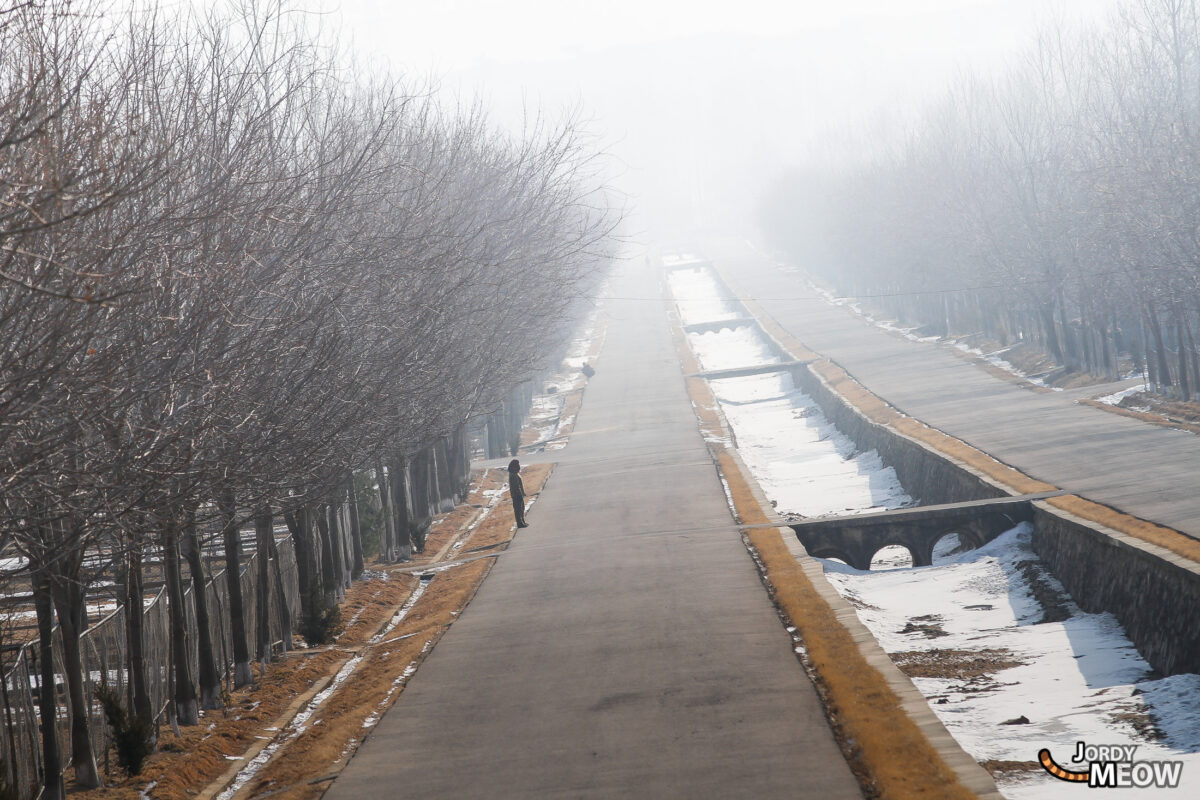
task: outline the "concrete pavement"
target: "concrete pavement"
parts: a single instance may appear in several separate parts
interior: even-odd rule
[[[461,618],[452,626],[328,792],[328,800],[353,800],[381,795],[465,798],[602,797],[686,798],[775,797],[857,798],[862,795],[834,740],[815,690],[801,666],[730,516],[721,484],[699,433],[659,302],[610,300],[608,337],[567,449],[553,455],[560,463],[528,517],[531,524],[500,559]],[[660,290],[656,277],[629,263],[613,283],[613,297],[638,297]]]
[[[1196,489],[1196,475],[1200,473],[1200,440],[1193,434],[1161,427],[1075,403],[1077,397],[1104,393],[1104,387],[1064,392],[1034,393],[995,377],[938,346],[901,339],[825,302],[809,290],[799,275],[781,270],[773,261],[740,241],[712,243],[706,251],[749,297],[757,299],[776,321],[811,349],[837,362],[870,390],[905,413],[966,442],[1029,475],[1086,498],[1200,538],[1200,493]]]

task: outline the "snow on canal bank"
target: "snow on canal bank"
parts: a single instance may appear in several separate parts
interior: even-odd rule
[[[722,298],[720,289],[711,272],[705,268],[688,269],[680,268],[669,272],[668,280],[671,291],[676,300],[683,324],[686,325],[737,318],[742,315]]]
[[[1200,797],[1200,676],[1189,674],[1152,681],[1152,673],[1111,614],[1084,614],[1065,596],[1061,599],[1068,618],[1055,622],[1042,622],[1046,607],[1034,595],[1046,589],[1062,595],[1062,587],[1048,574],[1030,547],[1032,527],[1025,523],[979,549],[945,559],[942,564],[924,568],[863,572],[835,562],[824,562],[827,578],[854,606],[859,617],[900,668],[909,675],[956,740],[980,763],[1023,762],[1027,767],[998,771],[997,784],[1007,798],[1059,798],[1069,789],[1034,764],[1039,749],[1046,748],[1067,769],[1087,769],[1071,762],[1077,743],[1137,745],[1136,760],[1185,760],[1178,796]],[[1107,790],[1105,797],[1148,796],[1157,790]]]
[[[790,374],[781,372],[711,381],[711,386],[735,435],[739,453],[780,514],[812,517],[884,510],[910,505],[912,501],[900,484],[893,468],[884,466],[875,450],[858,454],[855,443],[829,423],[812,399],[794,387]],[[745,366],[749,362],[744,360],[730,366]]]
[[[769,347],[758,334],[756,329],[750,327],[725,328],[720,331],[688,334],[689,343],[703,369],[708,370],[720,370],[758,364],[777,363],[782,359],[772,353]]]
[[[1182,779],[1177,789],[1108,789],[1105,797],[1200,796],[1200,675],[1189,674],[1157,679],[1111,615],[1082,613],[1030,548],[1032,529],[1026,524],[1008,532],[982,548],[957,555],[938,554],[933,567],[859,571],[838,562],[823,561],[826,575],[901,669],[910,675],[944,725],[972,757],[993,769],[1001,792],[1010,799],[1058,798],[1087,789],[1057,780],[1037,766],[1038,750],[1046,748],[1065,769],[1087,769],[1073,761],[1077,743],[1137,746],[1134,761],[1182,761]],[[783,372],[710,382],[744,461],[779,512],[810,517],[863,512],[906,505],[913,502],[875,453],[857,453],[854,443],[831,426],[812,400],[795,388],[789,374]],[[749,366],[771,358],[770,349],[752,328],[689,335],[698,358],[707,369]],[[700,300],[703,280],[681,269],[670,276],[676,296]],[[687,294],[675,282],[682,278],[689,288]],[[727,305],[717,313],[738,314]]]

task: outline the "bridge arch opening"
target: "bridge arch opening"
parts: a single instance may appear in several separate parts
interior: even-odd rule
[[[824,560],[840,563],[849,566],[853,566],[850,556],[843,552],[834,548],[820,548],[809,552],[810,556]]]
[[[958,532],[947,532],[935,541],[932,550],[932,563],[936,565],[946,563],[958,555],[972,548],[967,538]]]
[[[914,553],[906,545],[893,543],[882,546],[872,554],[869,568],[873,571],[879,570],[904,569],[913,567],[915,563]]]
[[[964,553],[982,546],[982,542],[974,532],[964,530],[962,531],[951,531],[944,534],[935,541],[932,550],[932,561],[934,565],[945,563]]]

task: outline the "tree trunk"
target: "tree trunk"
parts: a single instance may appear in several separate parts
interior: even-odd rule
[[[349,570],[347,566],[344,529],[340,512],[341,507],[337,500],[342,499],[336,495],[326,506],[326,513],[333,563],[331,569],[335,575],[339,596],[339,602],[344,596],[344,591],[349,585]]]
[[[265,664],[270,658],[272,650],[272,638],[270,626],[270,561],[272,557],[273,536],[271,511],[269,507],[262,507],[255,514],[256,551],[258,583],[256,608],[257,624],[256,658],[260,663]]]
[[[356,579],[361,576],[365,568],[361,539],[361,528],[353,472],[347,471],[347,494],[349,521],[349,529],[352,551],[352,578]]]
[[[505,422],[506,418],[503,406],[489,417],[486,426],[487,433],[488,455],[489,459],[502,457],[506,452],[506,441]]]
[[[1176,314],[1176,329],[1180,398],[1184,403],[1191,400],[1191,389],[1189,361],[1181,315]]]
[[[195,511],[192,507],[187,513],[181,548],[188,562],[191,577],[197,632],[199,685],[201,709],[216,709],[222,707],[220,679],[212,641],[205,572],[203,568],[201,547],[196,532]]]
[[[273,535],[269,535],[270,555],[275,576],[276,590],[275,595],[277,606],[277,613],[280,625],[282,648],[285,653],[293,649],[292,636],[292,614],[287,602],[279,554]]]
[[[234,492],[230,489],[223,489],[219,500],[223,522],[222,534],[225,563],[226,586],[229,604],[229,614],[233,661],[233,687],[239,688],[252,682],[252,676],[245,622],[241,580],[242,560],[241,538],[236,516],[237,512]]]
[[[407,462],[407,467],[409,487],[410,515],[414,528],[420,526],[428,516],[429,494],[428,482],[429,472],[427,465],[428,449],[421,449]]]
[[[1058,333],[1055,309],[1053,303],[1044,300],[1040,307],[1043,329],[1049,353],[1058,364],[1065,365],[1065,358]]]
[[[1149,324],[1154,342],[1156,368],[1158,373],[1157,382],[1160,387],[1166,387],[1172,384],[1171,376],[1167,356],[1167,351],[1158,317],[1152,306],[1149,302],[1146,306]]]
[[[382,531],[383,541],[380,548],[382,560],[386,563],[392,563],[396,557],[395,551],[396,533],[395,521],[393,517],[394,513],[391,502],[394,495],[391,489],[393,476],[390,472],[385,474],[383,459],[379,458],[376,465],[376,477],[384,526]]]
[[[72,545],[60,552],[56,561],[57,568],[50,570],[52,595],[57,612],[62,648],[63,670],[68,695],[71,747],[71,764],[75,774],[75,783],[82,788],[98,788],[103,785],[92,748],[88,699],[83,676],[85,667],[81,653],[80,638],[84,628],[84,595],[79,573],[83,552]],[[56,540],[63,543],[72,532],[65,532]]]
[[[168,596],[168,609],[170,624],[170,641],[174,679],[174,698],[178,723],[182,725],[196,725],[199,717],[196,691],[192,676],[188,647],[188,634],[184,609],[185,599],[179,558],[178,535],[177,525],[174,520],[168,520],[163,529],[162,540],[165,579]]]
[[[57,726],[58,711],[56,697],[56,679],[53,656],[53,633],[52,582],[44,564],[34,563],[32,573],[32,587],[39,634],[38,663],[38,698],[40,714],[44,789],[42,796],[43,800],[63,800],[64,794]]]
[[[142,543],[140,537],[129,544],[124,595],[128,650],[127,655],[129,678],[130,705],[135,715],[148,725],[153,722],[155,713],[149,696],[144,636],[144,591],[142,581]]]
[[[455,429],[452,436],[450,448],[451,456],[451,470],[452,480],[457,502],[465,502],[469,491],[470,455],[468,451],[466,424],[461,422]]]
[[[405,561],[411,559],[411,534],[412,526],[407,458],[398,454],[393,460],[390,472],[390,495],[393,501],[392,518],[393,527],[398,533],[400,545],[398,557]]]
[[[338,514],[339,528],[341,532],[342,552],[342,559],[345,571],[345,585],[348,590],[354,580],[353,572],[355,555],[352,541],[349,505],[345,491],[341,497],[342,502],[338,506]]]
[[[318,598],[320,593],[320,583],[313,555],[313,547],[309,511],[302,507],[285,515],[286,522],[293,536],[297,567],[301,614],[307,618],[315,612],[314,599]]]
[[[1184,326],[1188,347],[1188,362],[1192,369],[1193,381],[1192,386],[1194,391],[1200,391],[1200,359],[1198,356],[1196,344],[1191,325],[1185,323]]]
[[[438,440],[435,450],[435,463],[437,468],[438,512],[451,512],[457,503],[451,467],[451,450],[449,437],[442,437]]]
[[[324,608],[331,608],[337,605],[339,588],[334,551],[326,506],[320,504],[313,513],[316,521],[318,544],[321,554],[321,571],[324,593]]]

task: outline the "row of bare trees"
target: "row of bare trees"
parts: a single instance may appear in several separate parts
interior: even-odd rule
[[[145,566],[152,560],[170,598],[175,677],[174,713],[181,723],[196,722],[198,705],[219,705],[219,680],[203,620],[189,633],[183,615],[185,571],[195,585],[196,617],[204,615],[204,530],[217,529],[227,566],[236,684],[249,682],[251,654],[268,659],[270,641],[246,642],[238,581],[244,525],[253,521],[259,554],[271,552],[276,519],[285,520],[295,540],[305,616],[321,616],[362,566],[353,475],[370,469],[386,513],[385,557],[402,559],[420,540],[436,507],[466,490],[468,421],[496,410],[567,334],[569,320],[609,259],[615,218],[597,182],[596,159],[575,123],[533,124],[521,139],[499,133],[476,107],[445,109],[428,90],[415,91],[385,77],[360,77],[305,31],[303,17],[276,3],[246,5],[232,13],[181,14],[148,7],[117,15],[80,0],[12,1],[0,14],[0,552],[22,562],[8,582],[32,588],[43,652],[40,681],[45,797],[61,797],[55,691],[65,682],[72,718],[70,762],[79,785],[101,783],[88,736],[78,646],[91,586],[115,579],[128,616],[130,707],[144,719],[156,715],[136,677],[146,667],[139,640]],[[190,676],[183,653],[190,634],[200,637],[200,676]],[[63,640],[64,674],[56,676],[49,648],[55,623]]]
[[[1162,392],[1187,400],[1200,389],[1200,193],[1200,15],[1196,0],[1129,0],[1105,26],[1085,30],[1049,29],[1001,75],[965,77],[923,113],[911,131],[865,163],[791,174],[775,186],[764,204],[764,219],[775,243],[796,255],[841,293],[862,297],[869,306],[940,334],[983,332],[1003,342],[1031,341],[1064,367],[1115,378],[1120,354],[1130,354]]]

